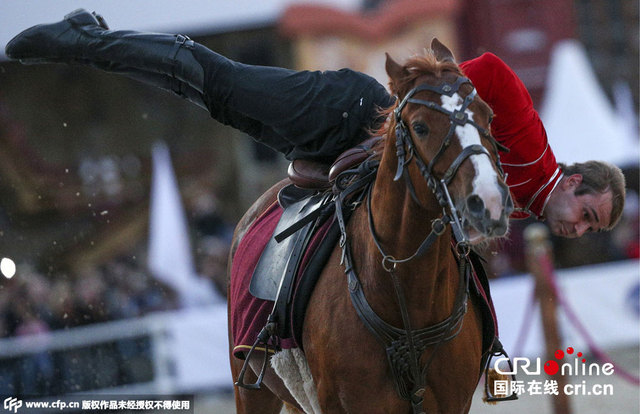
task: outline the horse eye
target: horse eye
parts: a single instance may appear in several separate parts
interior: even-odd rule
[[[425,123],[421,122],[415,122],[411,125],[415,134],[420,136],[424,136],[428,134],[429,133],[429,129],[427,125]]]

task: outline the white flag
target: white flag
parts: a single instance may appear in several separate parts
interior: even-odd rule
[[[153,146],[152,153],[153,168],[152,172],[148,258],[148,267],[153,276],[175,289],[178,294],[182,306],[187,307],[195,305],[216,303],[220,300],[209,280],[198,277],[194,264],[187,222],[176,179],[172,166],[168,147],[163,143],[157,143]]]

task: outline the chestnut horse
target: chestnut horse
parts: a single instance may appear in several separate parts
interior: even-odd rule
[[[387,55],[386,66],[390,88],[397,97],[396,105],[388,110],[388,120],[382,132],[384,138],[375,179],[363,194],[363,202],[353,212],[349,221],[342,228],[342,237],[321,274],[308,304],[302,334],[304,349],[283,350],[273,355],[260,391],[236,387],[237,413],[279,414],[283,401],[291,412],[324,413],[465,413],[469,411],[473,394],[482,373],[482,320],[478,303],[467,297],[468,279],[467,258],[471,245],[506,234],[512,205],[499,162],[498,145],[488,132],[492,112],[458,68],[449,49],[434,39],[431,50],[400,65]],[[286,179],[265,193],[246,214],[237,227],[231,255],[253,220],[275,200],[277,191],[286,184]],[[254,379],[261,366],[260,358],[254,358],[247,373],[247,379]],[[243,362],[231,356],[232,375],[237,378]]]

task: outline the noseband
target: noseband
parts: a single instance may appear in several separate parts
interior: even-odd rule
[[[470,119],[466,111],[477,95],[475,88],[465,97],[461,107],[451,111],[432,101],[414,98],[415,94],[422,91],[428,91],[451,97],[458,92],[461,86],[466,83],[471,84],[470,80],[465,77],[458,77],[454,83],[445,83],[435,86],[427,84],[420,84],[409,91],[394,111],[396,126],[395,130],[396,138],[396,152],[398,163],[394,180],[399,180],[403,175],[413,199],[419,204],[413,183],[405,167],[414,157],[419,170],[443,209],[448,207],[455,238],[460,246],[468,247],[468,240],[463,231],[462,221],[449,193],[448,186],[455,176],[463,162],[472,155],[485,154],[493,161],[489,152],[484,146],[476,144],[465,147],[452,163],[440,179],[436,178],[433,172],[433,168],[449,146],[458,126],[472,125],[481,135],[492,142],[496,159],[495,164],[503,180],[504,176],[497,150],[508,151],[508,149],[497,142],[491,135],[489,131]],[[450,127],[438,151],[429,163],[425,162],[416,150],[412,137],[402,119],[401,114],[407,103],[419,104],[442,113],[449,117]]]

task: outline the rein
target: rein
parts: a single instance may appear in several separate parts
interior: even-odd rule
[[[442,95],[453,96],[463,84],[470,83],[469,78],[459,77],[453,84],[445,83],[436,86],[421,84],[410,90],[394,111],[395,120],[396,150],[398,164],[394,180],[404,177],[412,198],[420,205],[413,183],[405,167],[413,160],[442,208],[442,216],[432,221],[432,229],[412,255],[400,260],[385,252],[374,225],[371,203],[372,190],[378,165],[372,166],[368,160],[357,170],[349,170],[342,173],[336,181],[335,213],[341,232],[342,264],[345,268],[351,300],[356,312],[366,327],[385,348],[394,380],[395,389],[401,398],[410,401],[414,414],[424,414],[423,407],[426,372],[433,361],[439,346],[457,336],[462,328],[462,322],[467,309],[471,263],[468,257],[471,247],[468,239],[463,231],[462,221],[449,193],[448,186],[465,160],[475,154],[491,155],[483,145],[466,146],[448,168],[440,180],[433,175],[433,167],[449,146],[457,126],[472,125],[485,137],[490,139],[496,152],[504,148],[493,139],[488,131],[470,119],[465,111],[477,96],[475,89],[465,97],[461,108],[450,111],[435,102],[412,98],[419,91],[431,91]],[[414,329],[411,325],[405,295],[396,273],[396,265],[406,263],[424,254],[445,231],[448,224],[452,227],[457,255],[459,282],[452,313],[439,323],[420,329]],[[367,194],[367,210],[370,233],[376,246],[382,257],[382,267],[391,276],[404,327],[400,328],[390,325],[378,316],[367,301],[360,281],[355,271],[343,213],[343,206],[356,208]],[[407,103],[419,104],[448,115],[450,122],[450,127],[437,153],[429,163],[424,162],[416,150],[410,134],[401,117],[401,113]],[[420,357],[428,346],[435,346],[427,362],[421,368]],[[339,184],[354,176],[358,177],[349,185],[343,187]],[[346,200],[349,195],[360,192],[356,201]],[[498,157],[497,169],[504,176]]]

